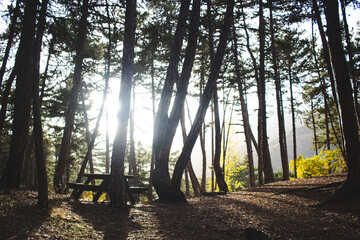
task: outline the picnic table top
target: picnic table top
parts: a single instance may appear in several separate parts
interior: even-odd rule
[[[95,174],[87,173],[83,175],[85,176],[85,177],[97,179],[106,179],[111,177],[111,174],[110,173],[98,174],[97,173]],[[124,178],[129,179],[129,178],[133,178],[135,176],[131,175],[124,175]]]

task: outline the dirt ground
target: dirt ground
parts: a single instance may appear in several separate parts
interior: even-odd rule
[[[344,175],[331,175],[328,176],[273,183],[266,186],[223,195],[209,195],[188,199],[188,204],[166,204],[158,202],[139,203],[125,211],[111,209],[106,202],[96,204],[86,201],[74,201],[65,196],[50,194],[50,207],[47,211],[36,206],[36,192],[22,190],[0,195],[0,239],[360,239],[360,202],[349,202],[321,207],[314,206],[329,197],[332,192],[344,179]]]

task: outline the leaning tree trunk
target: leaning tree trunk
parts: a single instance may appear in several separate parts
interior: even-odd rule
[[[355,108],[352,93],[351,85],[341,37],[341,31],[338,8],[338,1],[324,1],[327,24],[327,31],[332,58],[331,58],[334,68],[335,75],[341,110],[341,116],[343,123],[343,128],[345,140],[346,158],[348,169],[347,179],[335,193],[333,196],[333,200],[342,200],[351,196],[359,197],[360,185],[360,146],[357,120],[355,114]]]
[[[14,109],[14,115],[12,129],[12,134],[10,146],[10,151],[7,163],[3,173],[2,180],[5,188],[17,188],[20,186],[21,176],[23,165],[24,154],[28,139],[32,92],[33,62],[34,60],[33,53],[35,41],[36,10],[37,6],[35,1],[28,0],[26,3],[22,31],[18,51],[16,56],[15,65],[17,76],[16,83]]]
[[[192,166],[191,160],[190,159],[186,168],[187,172],[190,177],[190,181],[191,181],[195,197],[196,196],[200,195],[201,188]],[[186,132],[185,119],[185,110],[184,107],[180,118],[181,129],[182,131],[183,141],[185,144],[186,136],[187,136]],[[186,194],[187,197],[190,194]]]
[[[156,154],[156,169],[158,164],[160,164],[161,168],[157,170],[155,169],[153,180],[154,185],[160,200],[168,201],[168,197],[171,197],[171,190],[170,179],[168,180],[159,178],[159,176],[165,176],[169,175],[168,170],[168,166],[170,150],[172,143],[183,109],[186,96],[194,60],[197,45],[197,41],[200,18],[200,0],[194,0],[191,14],[189,34],[187,48],[186,46],[185,58],[174,102],[170,115],[166,122],[165,129],[162,134],[162,139],[158,154]]]
[[[342,118],[341,117],[339,105],[338,94],[336,90],[333,67],[331,62],[329,45],[327,40],[326,37],[321,18],[320,12],[318,7],[317,0],[312,0],[313,5],[313,9],[315,13],[315,17],[317,22],[320,35],[322,43],[324,50],[324,56],[326,63],[326,64],[328,71],[331,87],[333,98],[334,103],[336,107],[337,113],[339,117],[340,120]],[[342,145],[344,145],[343,126],[343,122],[339,120],[339,124],[341,135],[341,139]],[[344,147],[341,148],[344,149]]]
[[[125,25],[124,40],[123,44],[124,46],[122,64],[121,86],[120,90],[119,99],[121,106],[118,113],[118,128],[114,139],[112,160],[111,167],[111,206],[115,208],[122,208],[126,206],[125,186],[124,177],[124,163],[126,148],[128,124],[130,109],[131,94],[133,73],[134,53],[136,22],[136,0],[130,0],[126,2]]]
[[[87,27],[88,23],[87,19],[89,14],[89,0],[83,0],[83,4],[81,8],[81,18],[78,27],[78,32],[77,39],[75,45],[76,56],[75,57],[75,65],[73,81],[73,86],[70,92],[70,99],[68,107],[65,118],[65,125],[60,149],[58,162],[56,166],[55,171],[53,182],[55,191],[57,193],[65,193],[66,189],[66,185],[64,176],[70,152],[70,145],[71,137],[74,125],[74,121],[76,108],[78,103],[78,96],[81,84],[82,78],[82,70],[84,55],[84,45],[86,37]]]
[[[164,137],[164,130],[166,127],[168,119],[168,112],[172,96],[173,88],[178,72],[178,68],[181,50],[186,27],[186,22],[189,12],[190,0],[185,0],[181,2],[180,12],[171,50],[168,68],[158,108],[154,125],[153,142],[153,150],[155,165],[152,178],[151,180],[159,196],[163,192],[167,192],[168,187],[170,184],[170,178],[168,166],[168,161],[164,161],[159,157]]]
[[[90,137],[90,133],[88,127],[87,113],[86,112],[84,101],[83,102],[83,108],[85,117],[85,121],[87,126],[86,132],[87,130],[87,151],[76,180],[77,183],[81,183],[82,179],[84,173],[88,162],[90,163],[90,173],[94,173],[93,165],[92,160],[92,151],[94,147],[96,138],[98,133],[98,128],[99,128],[106,102],[107,95],[108,89],[108,84],[109,78],[105,76],[105,86],[103,92],[102,104],[101,104],[96,123],[93,132]],[[71,195],[74,199],[76,199],[81,196],[79,195],[80,191],[74,189]],[[92,184],[95,185],[95,183],[93,180]]]
[[[232,21],[234,4],[234,0],[229,0],[226,11],[224,21],[217,51],[211,65],[209,78],[204,90],[196,116],[181,153],[176,163],[171,184],[172,184],[172,196],[171,200],[175,202],[185,200],[184,196],[180,189],[181,180],[183,172],[190,158],[191,153],[202,125],[206,112],[208,106],[216,87],[216,81],[219,75],[220,69],[225,52],[228,37],[230,32],[230,28]]]

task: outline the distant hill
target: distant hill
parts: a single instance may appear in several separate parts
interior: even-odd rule
[[[296,131],[297,149],[297,155],[302,155],[306,158],[315,155],[315,151],[312,148],[312,138],[313,134],[312,131],[304,126],[300,126]],[[277,136],[274,136],[269,139],[269,146],[272,163],[273,171],[282,170],[281,163],[281,158],[280,154],[279,141]],[[287,141],[288,157],[289,161],[293,159],[293,144],[292,131],[287,132]],[[244,142],[240,146],[240,154],[243,160],[246,154],[246,146]],[[253,149],[254,155],[254,160],[257,167],[257,155],[255,149]]]
[[[311,130],[304,126],[302,126],[296,129],[297,152],[298,157],[301,153],[304,157],[312,157],[314,154],[315,156],[315,152],[312,148],[312,140],[313,134]],[[279,144],[278,136],[277,138],[273,138],[269,140],[270,155],[271,155],[272,164],[274,171],[282,169],[281,164],[281,160]],[[293,141],[292,132],[290,131],[291,132],[287,132],[287,141],[288,157],[289,161],[294,159],[293,158]]]

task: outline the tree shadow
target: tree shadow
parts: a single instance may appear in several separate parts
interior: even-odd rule
[[[237,198],[227,197],[221,198],[221,203],[215,210],[223,213],[222,215],[224,218],[231,219],[229,216],[237,215],[237,222],[247,222],[248,227],[252,227],[263,231],[274,237],[286,239],[354,239],[354,236],[358,236],[360,223],[351,219],[346,219],[345,215],[341,215],[334,213],[330,213],[322,209],[303,206],[304,205],[297,205],[292,202],[280,199],[269,197],[264,197],[251,202],[242,198],[242,194]],[[237,214],[237,212],[242,212],[242,214]],[[222,206],[231,206],[230,208]]]
[[[297,184],[293,186],[284,184],[284,185],[280,184],[272,185],[267,185],[263,187],[247,189],[243,190],[243,192],[257,192],[272,193],[275,195],[289,195],[296,196],[300,198],[303,198],[318,202],[323,201],[330,197],[335,190],[342,184],[342,180],[341,182],[335,182],[328,184]]]
[[[167,203],[155,202],[155,203],[144,205],[138,209],[151,213],[156,219],[157,224],[156,237],[160,239],[249,239],[247,238],[241,238],[246,230],[246,226],[242,224],[234,225],[229,225],[227,222],[228,218],[224,218],[223,213],[219,211],[215,205],[210,204],[203,208],[202,204],[182,203],[171,204]]]
[[[32,233],[36,230],[50,217],[49,210],[38,206],[37,203],[37,193],[31,191],[23,190],[17,190],[10,193],[0,195],[0,239],[27,239],[31,233]],[[58,206],[61,202],[51,199],[49,201],[49,206],[54,207]]]
[[[80,216],[82,220],[93,226],[94,230],[98,232],[102,232],[104,235],[103,239],[126,239],[130,230],[138,228],[139,224],[135,222],[130,218],[129,213],[129,209],[114,209],[110,208],[109,203],[103,202],[98,203],[86,202],[82,202],[71,199],[69,199],[68,202],[73,212]]]

